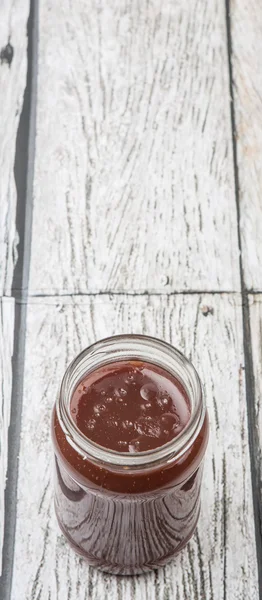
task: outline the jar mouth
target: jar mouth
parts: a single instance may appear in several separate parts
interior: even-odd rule
[[[201,384],[198,374],[191,362],[178,350],[168,343],[154,337],[132,334],[127,334],[109,337],[96,342],[84,350],[70,363],[63,377],[56,405],[57,415],[68,442],[83,458],[99,464],[104,463],[114,469],[142,468],[156,466],[164,460],[169,463],[179,459],[191,446],[201,430],[204,421],[206,410]],[[82,379],[89,373],[102,366],[115,362],[130,360],[141,360],[161,367],[177,378],[185,390],[190,402],[191,414],[188,422],[177,436],[165,444],[153,449],[134,453],[126,452],[121,452],[104,447],[86,437],[78,428],[71,415],[70,404],[73,392]]]

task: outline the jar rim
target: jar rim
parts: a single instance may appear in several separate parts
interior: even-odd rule
[[[105,338],[96,342],[83,350],[70,363],[63,377],[56,403],[56,410],[60,425],[69,443],[83,458],[99,464],[103,463],[114,469],[138,469],[157,466],[163,462],[170,463],[182,457],[189,449],[198,435],[202,427],[206,412],[206,407],[199,376],[194,366],[179,350],[163,340],[154,337],[138,334],[124,334]],[[73,392],[82,379],[89,373],[106,364],[130,360],[139,360],[160,366],[178,379],[186,391],[191,404],[191,412],[189,421],[177,436],[165,444],[153,449],[135,453],[120,452],[100,445],[85,436],[78,428],[71,415],[70,404]]]

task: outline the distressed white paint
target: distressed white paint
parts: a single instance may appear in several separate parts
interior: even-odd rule
[[[46,0],[40,3],[38,102],[30,292],[34,294],[110,291],[239,290],[237,230],[233,175],[228,72],[224,3],[220,1],[129,0],[125,2],[80,0],[76,2]]]
[[[262,273],[261,266],[262,244],[262,205],[261,201],[262,193],[262,129],[261,124],[262,102],[262,75],[261,66],[262,44],[262,13],[260,0],[232,0],[231,7],[231,16],[233,56],[234,106],[236,121],[236,132],[240,193],[242,252],[246,287],[251,290],[262,290]]]
[[[0,576],[2,565],[2,551],[4,531],[4,493],[6,480],[8,453],[8,429],[10,418],[11,397],[12,385],[12,364],[11,364],[13,349],[14,323],[14,301],[10,298],[0,298]]]
[[[255,404],[255,422],[251,424],[254,427],[255,439],[259,446],[255,450],[255,458],[257,465],[260,487],[261,511],[262,509],[262,299],[261,295],[249,296],[250,323],[251,329],[252,356],[253,358],[254,384]]]
[[[17,196],[13,170],[15,158],[16,139],[26,82],[27,54],[27,33],[26,29],[29,10],[29,0],[1,0],[0,5],[0,56],[9,42],[13,48],[13,57],[10,67],[6,61],[0,59],[0,258],[0,294],[10,294],[14,267],[17,253],[16,249],[18,241],[16,230],[16,200]]]
[[[239,599],[258,600],[258,588],[246,412],[242,334],[242,316],[241,297],[237,294],[232,296],[228,295],[130,296],[62,297],[31,299],[28,309],[27,335],[21,445],[19,468],[17,517],[12,599],[43,600],[112,600],[116,598],[128,600],[203,600]],[[62,375],[71,358],[88,344],[107,335],[131,331],[156,335],[172,342],[193,359],[202,379],[210,416],[211,432],[205,468],[202,498],[202,511],[197,534],[178,558],[165,568],[145,576],[126,578],[104,575],[86,565],[68,546],[56,525],[52,500],[52,451],[50,437],[50,413]],[[205,316],[207,306],[213,309]]]

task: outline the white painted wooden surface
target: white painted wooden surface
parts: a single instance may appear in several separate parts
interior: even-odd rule
[[[262,102],[262,75],[261,66],[262,44],[262,12],[260,0],[233,0],[231,10],[233,59],[234,103],[236,121],[236,133],[240,191],[241,223],[241,231],[245,280],[246,285],[249,290],[262,290],[262,271],[261,266],[262,244],[262,130],[261,122]]]
[[[11,364],[13,349],[14,323],[14,301],[10,298],[0,298],[0,576],[2,567],[2,550],[4,531],[4,494],[7,470],[8,450],[8,429],[10,417],[11,396],[12,386],[12,364]]]
[[[239,290],[237,229],[233,174],[225,10],[224,3],[220,1],[129,0],[125,2],[80,0],[76,2],[45,0],[40,3],[37,126],[30,290],[32,294],[94,292],[100,291]]]
[[[262,505],[262,296],[260,295],[249,296],[250,323],[251,325],[251,335],[253,359],[254,380],[255,386],[255,414],[256,420],[255,424],[256,430],[256,437],[258,444],[256,455],[259,475],[260,486],[260,490],[261,507]]]
[[[242,343],[242,314],[240,295],[212,295],[134,296],[58,297],[30,300],[28,308],[27,336],[21,443],[19,469],[17,519],[12,599],[25,598],[29,600],[109,600],[117,599],[134,600],[222,600],[220,598],[258,600],[257,573],[246,414],[244,361]],[[199,370],[204,386],[211,421],[211,433],[204,474],[201,516],[197,533],[189,545],[175,561],[157,573],[131,578],[107,576],[89,568],[69,547],[57,527],[54,513],[51,475],[52,455],[50,436],[50,412],[55,399],[60,379],[71,358],[83,348],[95,340],[110,334],[133,331],[156,335],[170,341],[191,357]],[[213,310],[205,316],[207,306]]]
[[[248,440],[241,298],[239,294],[191,294],[195,291],[240,291],[236,208],[233,169],[225,4],[217,0],[186,3],[182,0],[129,0],[125,2],[81,0],[76,2],[41,0],[39,22],[38,96],[31,99],[37,110],[33,221],[22,424],[12,600],[230,600],[259,600]],[[204,382],[211,420],[211,436],[205,468],[201,516],[197,533],[183,553],[166,568],[142,577],[126,578],[107,576],[89,568],[68,547],[56,525],[52,504],[50,416],[58,385],[68,361],[83,347],[102,336],[123,331],[144,332],[170,340],[193,358]],[[11,393],[11,363],[13,348],[14,300],[1,297],[10,294],[17,251],[16,216],[16,193],[14,176],[15,146],[26,81],[27,21],[30,0],[2,0],[0,7],[0,207],[0,383],[1,397],[0,428],[0,557],[3,538],[3,509]],[[262,83],[259,59],[261,54],[262,11],[258,0],[231,0],[230,15],[240,196],[242,256],[246,287],[262,291],[262,277],[259,264],[262,247],[261,224],[260,124]],[[251,333],[255,382],[256,434],[262,445],[261,376],[261,337],[262,301],[259,295],[250,297]],[[108,295],[78,297],[69,295],[101,291],[121,293]],[[14,50],[10,67],[3,52],[9,42]],[[258,466],[262,459],[260,447],[256,460]],[[149,295],[131,295],[145,290]]]
[[[16,138],[23,101],[23,97],[26,83],[27,55],[27,33],[26,29],[29,10],[29,0],[1,0],[0,7],[0,295],[10,293],[14,268],[17,254],[16,249],[18,241],[16,230],[16,200],[17,196],[14,175],[14,169]],[[9,65],[11,56],[13,50],[13,57]]]

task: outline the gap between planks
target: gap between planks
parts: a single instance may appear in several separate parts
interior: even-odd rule
[[[256,436],[256,412],[255,385],[252,346],[252,337],[250,321],[249,296],[246,287],[243,258],[242,250],[245,244],[242,244],[241,225],[240,189],[239,172],[238,149],[236,134],[236,115],[234,97],[234,90],[232,38],[231,9],[231,0],[225,0],[226,31],[227,35],[228,62],[229,78],[230,106],[232,145],[234,172],[235,196],[237,220],[237,229],[239,252],[239,265],[242,301],[243,343],[245,370],[245,384],[247,415],[248,434],[253,504],[255,528],[256,547],[257,557],[259,598],[262,600],[262,529],[261,525],[262,521],[262,512],[259,493],[257,489],[260,473],[259,461],[257,459],[257,455],[259,448],[259,442]]]
[[[104,296],[132,296],[136,297],[145,296],[185,296],[194,295],[198,296],[205,295],[215,296],[213,295],[241,296],[241,292],[237,291],[219,290],[191,290],[169,291],[152,291],[148,290],[138,291],[126,290],[116,291],[110,290],[98,291],[88,291],[84,293],[76,293],[72,292],[37,294],[27,294],[27,300],[29,303],[33,299],[59,298],[74,297],[74,298]],[[19,303],[23,301],[22,295],[20,290],[15,290],[13,295]]]
[[[33,202],[33,182],[35,147],[36,100],[37,78],[38,16],[38,2],[31,0],[27,24],[27,36],[28,40],[27,55],[27,75],[22,108],[16,139],[16,149],[14,167],[14,174],[17,192],[16,229],[19,241],[17,248],[17,260],[13,275],[11,294],[15,301],[14,338],[14,350],[12,360],[12,389],[10,422],[8,434],[8,463],[5,493],[4,528],[4,538],[2,560],[2,575],[0,579],[1,591],[1,596],[6,600],[10,599],[13,573],[14,544],[17,522],[17,500],[18,460],[20,449],[20,439],[23,396],[24,370],[24,361],[26,330],[27,304],[26,302],[29,276]],[[15,292],[18,285],[21,290],[20,294],[21,303],[17,300]]]

